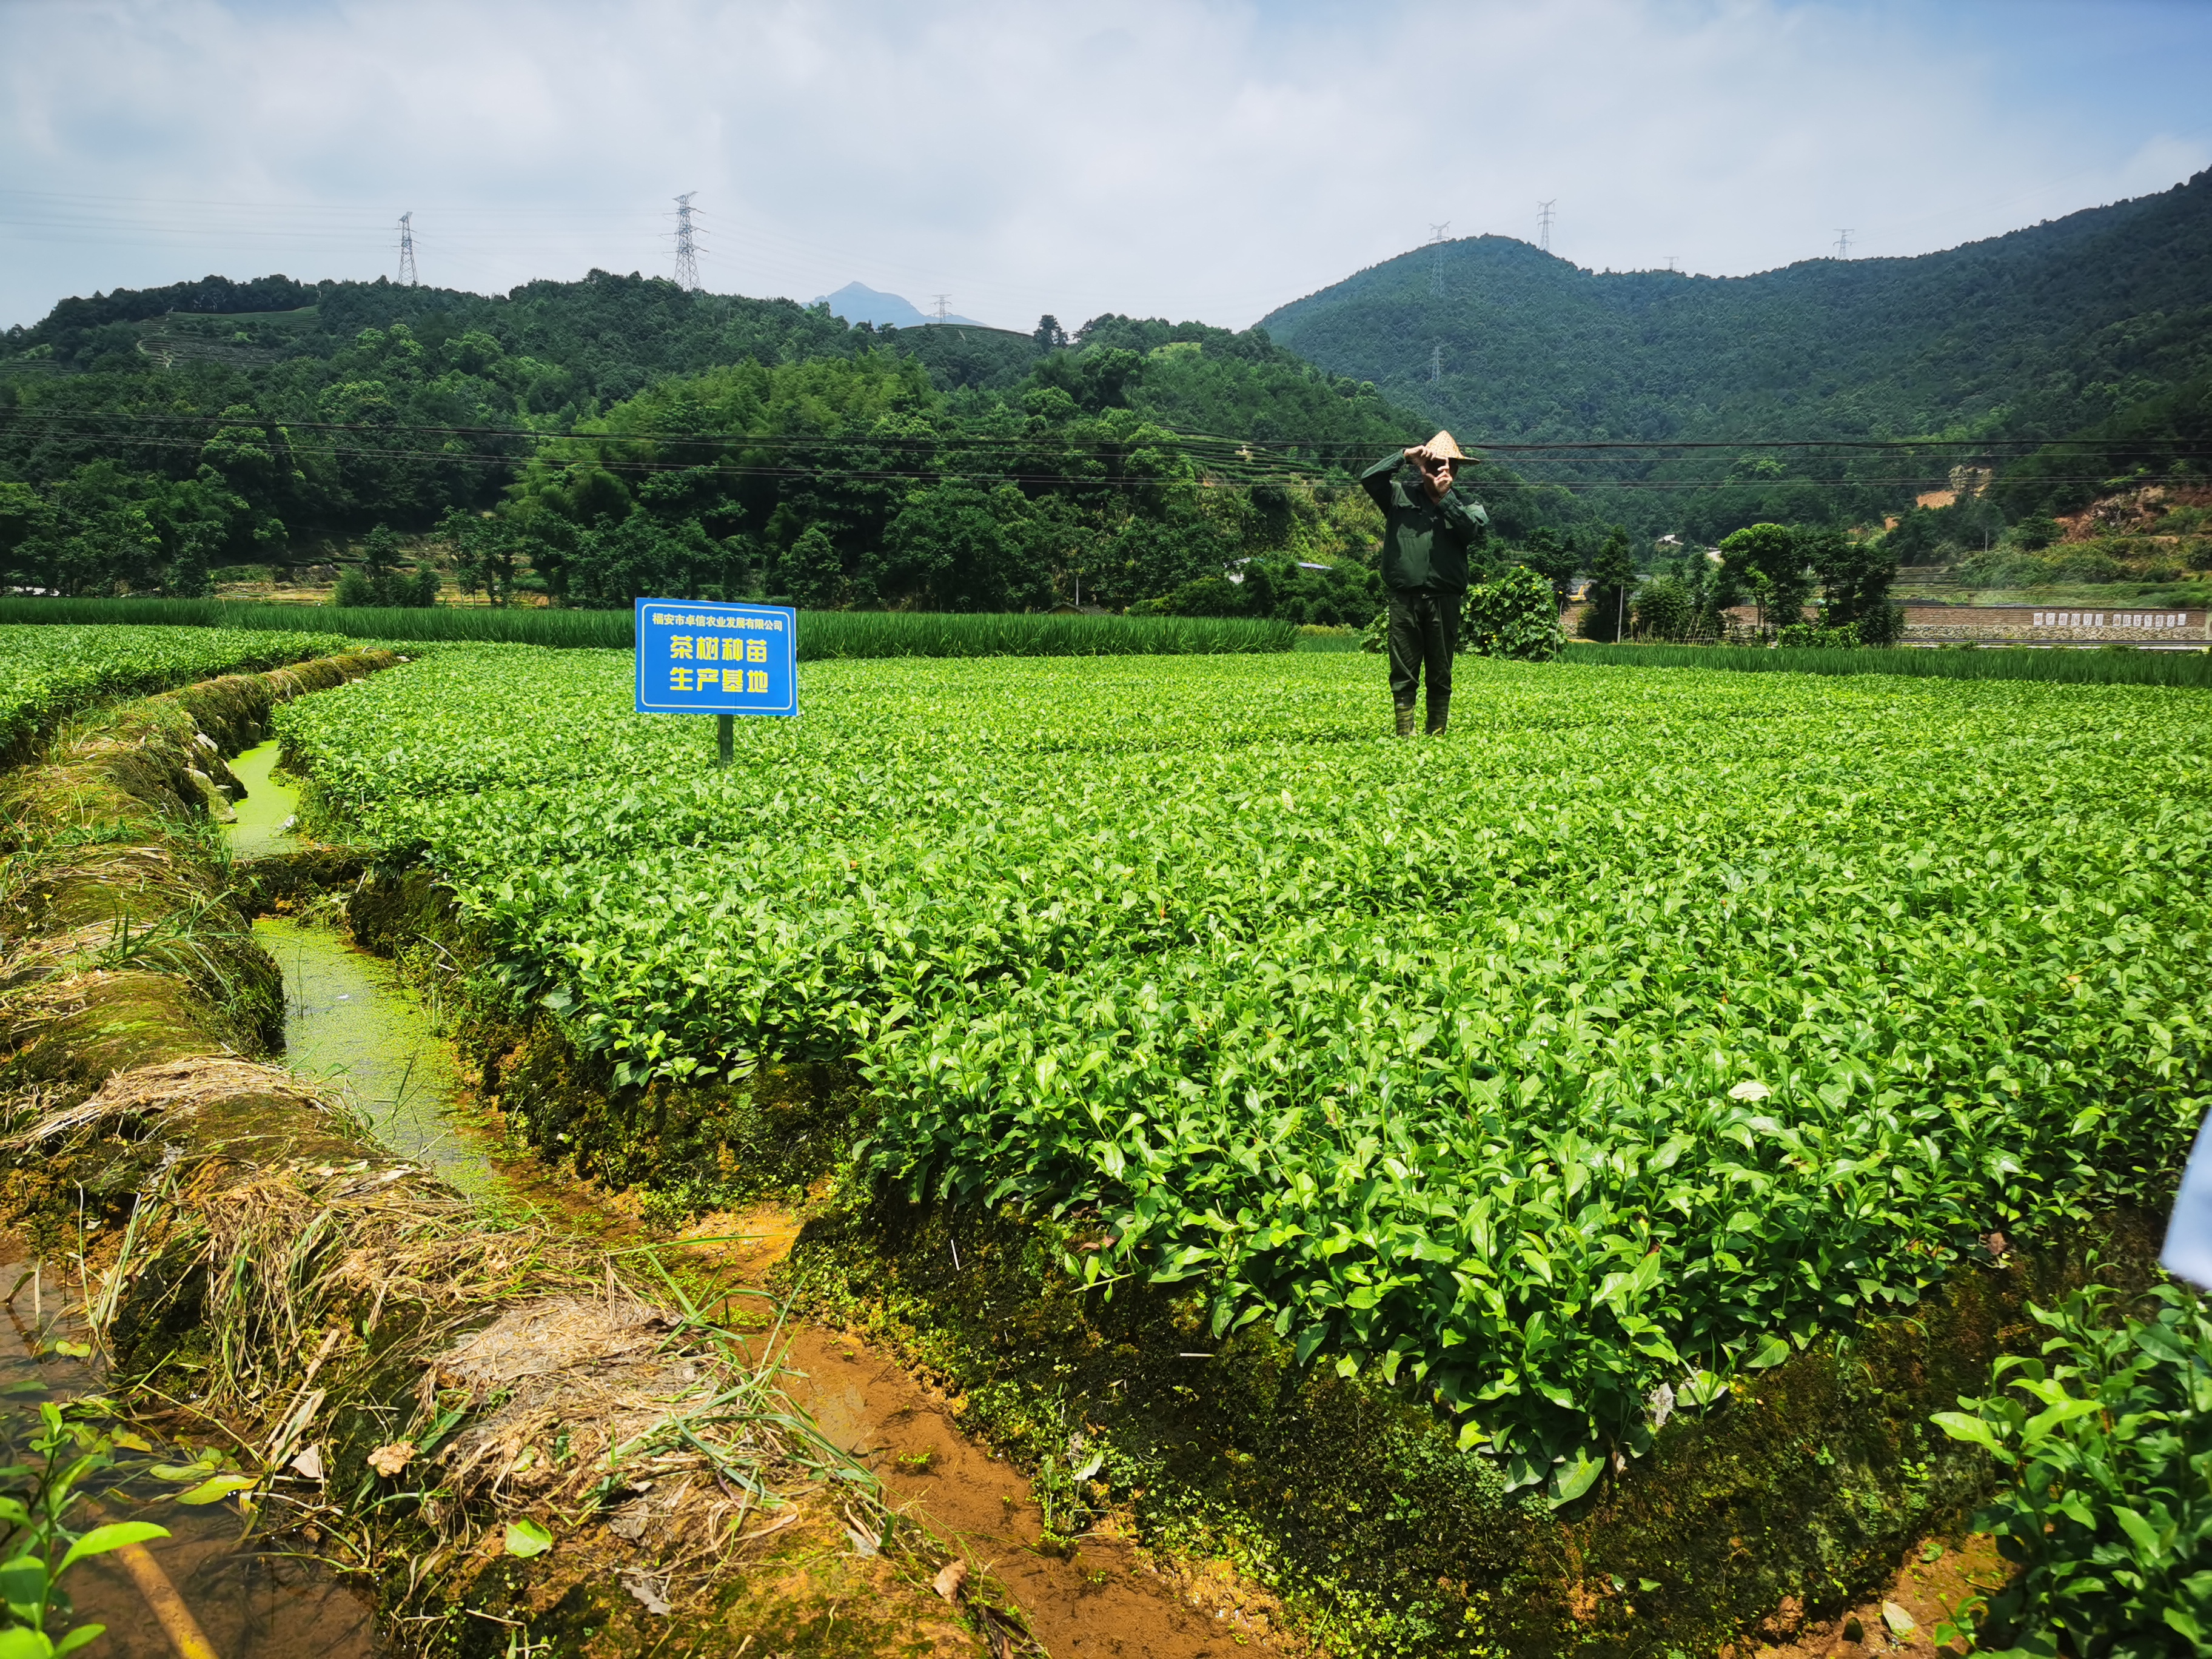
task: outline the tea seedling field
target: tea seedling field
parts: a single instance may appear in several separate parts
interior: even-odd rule
[[[1309,1361],[1426,1390],[1522,1484],[1566,1502],[1649,1443],[1655,1390],[1695,1406],[1834,1328],[1911,1303],[1996,1230],[2018,1237],[2169,1183],[2208,1101],[2205,881],[2212,842],[2208,705],[2193,689],[1464,662],[1449,738],[1393,741],[1379,664],[1352,656],[812,664],[802,670],[802,718],[741,724],[737,765],[716,769],[708,721],[630,714],[627,654],[458,646],[278,715],[326,813],[441,872],[495,953],[505,982],[635,1083],[741,1078],[763,1058],[856,1057],[875,1087],[865,1168],[896,1187],[1072,1215],[1094,1237],[1071,1271],[1188,1286],[1221,1342],[1264,1326]]]

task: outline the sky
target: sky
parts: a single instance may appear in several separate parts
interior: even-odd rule
[[[411,211],[421,281],[483,293],[600,269],[672,273],[677,195],[695,191],[701,282],[713,291],[808,300],[854,281],[1007,327],[1117,312],[1243,327],[1274,307],[1443,234],[1538,237],[1538,203],[1555,202],[1552,251],[1585,267],[1743,274],[1830,254],[1845,228],[1853,258],[1923,253],[2174,185],[2212,161],[2212,0],[1447,0],[1415,4],[824,0],[0,0],[0,326],[35,322],[59,297],[207,276],[367,278],[398,272],[398,216]]]

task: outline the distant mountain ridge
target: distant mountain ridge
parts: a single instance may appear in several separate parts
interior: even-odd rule
[[[865,321],[877,327],[904,327],[922,325],[940,320],[921,311],[901,295],[872,289],[855,280],[830,295],[817,296],[814,304],[827,304],[832,314],[854,325]],[[975,326],[989,326],[972,319],[949,313],[942,320],[946,323]]]
[[[1594,274],[1514,239],[1483,235],[1408,252],[1279,308],[1261,320],[1269,336],[1330,372],[1371,381],[1394,400],[1425,409],[1464,439],[1490,441],[1894,435],[1961,431],[2049,438],[2101,420],[2212,367],[2212,171],[2159,194],[2083,212],[1959,248],[1904,259],[1816,259],[1743,278],[1715,278],[1658,271]],[[1439,258],[1445,292],[1431,291]]]

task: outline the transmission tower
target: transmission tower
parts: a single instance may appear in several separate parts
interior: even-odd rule
[[[1679,256],[1668,255],[1667,258],[1667,269],[1671,273],[1676,272],[1678,269],[1677,260]]]
[[[1550,240],[1556,202],[1556,198],[1539,203],[1540,248],[1547,252],[1550,252]]]
[[[1435,250],[1432,259],[1432,294],[1440,297],[1444,293],[1443,254],[1444,242],[1449,228],[1449,221],[1439,224],[1432,223],[1429,245]]]
[[[1847,258],[1849,255],[1850,240],[1852,232],[1850,228],[1842,228],[1838,230],[1838,240],[1835,245],[1836,254],[1838,258]]]
[[[398,284],[411,287],[418,284],[415,250],[412,238],[411,210],[402,215],[398,220],[399,240]]]
[[[697,291],[700,287],[692,216],[692,199],[696,191],[676,196],[677,215],[675,265],[675,280],[678,287],[687,291]]]
[[[933,321],[939,325],[949,322],[948,309],[949,294],[939,294],[934,296],[934,308]]]
[[[1430,368],[1429,379],[1431,385],[1439,382],[1441,378],[1441,348],[1440,344],[1432,348],[1431,360]]]

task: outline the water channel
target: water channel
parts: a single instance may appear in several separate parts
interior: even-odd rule
[[[255,937],[282,969],[286,997],[285,1061],[290,1070],[329,1084],[356,1109],[380,1143],[402,1157],[423,1164],[471,1198],[491,1196],[495,1178],[483,1153],[456,1132],[448,1115],[461,1085],[452,1048],[435,1030],[417,996],[389,964],[351,948],[332,927],[268,915],[254,922]],[[227,830],[234,857],[252,858],[275,854],[295,844],[289,832],[297,805],[297,789],[270,775],[278,746],[272,741],[240,756],[231,768],[248,791]]]

